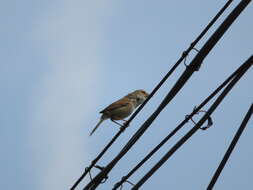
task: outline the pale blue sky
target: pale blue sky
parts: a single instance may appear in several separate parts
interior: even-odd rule
[[[151,0],[129,1],[104,0],[98,1],[68,0],[23,0],[25,1],[9,0],[0,2],[0,20],[2,24],[0,32],[0,89],[0,123],[3,129],[0,135],[1,152],[0,163],[0,186],[6,190],[21,189],[31,190],[68,189],[81,174],[84,167],[88,165],[117,131],[117,126],[108,121],[91,137],[87,136],[99,119],[98,112],[113,101],[136,89],[142,88],[150,92],[179,57],[226,1],[205,1],[195,0],[182,2],[178,1]],[[253,46],[252,40],[253,28],[252,22],[253,8],[252,2],[245,10],[207,57],[198,73],[196,72],[179,94],[165,109],[147,132],[133,148],[111,172],[109,180],[98,189],[107,190],[124,175],[155,145],[207,96],[230,74],[252,54]],[[252,67],[213,115],[214,127],[206,131],[200,131],[142,186],[143,190],[164,189],[168,186],[178,190],[191,189],[205,189],[252,101],[252,76],[253,72]],[[251,147],[253,130],[251,120],[214,189],[223,190],[251,189],[253,185],[252,178],[253,167],[251,163],[253,156],[253,151]],[[104,166],[113,158],[145,119],[149,116],[185,68],[183,64],[150,102],[142,113],[132,122],[131,126],[119,139],[99,163]],[[178,139],[193,125],[189,123],[176,137],[171,140],[158,154],[130,179],[135,184],[168,149]],[[225,15],[239,2],[235,1]],[[215,30],[217,23],[208,34]],[[196,48],[201,48],[203,41]],[[123,189],[130,189],[129,184]],[[192,52],[190,58],[196,53]]]

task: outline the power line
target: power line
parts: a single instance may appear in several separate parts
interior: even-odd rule
[[[232,2],[234,0],[228,0],[227,2],[222,8],[209,23],[200,34],[190,45],[187,50],[185,50],[181,56],[175,64],[170,70],[158,84],[152,91],[149,96],[140,107],[136,110],[125,124],[120,129],[105,147],[99,154],[91,163],[88,167],[86,167],[83,173],[73,185],[70,189],[70,190],[74,190],[82,180],[90,171],[95,165],[99,160],[111,146],[122,133],[129,125],[130,123],[142,109],[146,104],[153,96],[159,89],[169,77],[175,70],[183,60],[187,57],[189,53],[207,32],[211,27],[223,13]]]
[[[243,68],[242,69],[233,79],[223,91],[211,106],[209,109],[196,125],[171,148],[152,168],[142,177],[132,189],[132,190],[136,190],[140,188],[159,168],[179,149],[192,135],[196,133],[196,132],[201,126],[215,110],[229,92],[233,87],[253,64],[253,54],[245,63]]]
[[[121,181],[115,184],[112,190],[116,190],[118,188],[131,176],[154,154],[173,136],[177,133],[176,132],[180,130],[189,120],[191,118],[207,104],[213,97],[219,93],[221,89],[225,87],[233,78],[245,68],[246,64],[244,63],[226,79],[223,83],[208,96],[200,105],[193,110],[191,114],[190,114],[172,131],[151,151],[131,170],[128,174],[122,177]]]
[[[108,174],[112,169],[118,162],[130,149],[138,140],[150,126],[156,118],[165,107],[177,94],[182,88],[196,70],[197,72],[203,61],[207,55],[212,49],[227,30],[248,4],[251,0],[243,0],[229,15],[205,44],[198,53],[180,77],[176,83],[169,92],[162,102],[155,111],[142,125],[139,129],[132,137],[115,158],[99,173],[94,177],[92,181],[87,184],[84,188],[84,190],[94,190]]]
[[[231,143],[224,156],[213,177],[212,178],[207,188],[207,190],[212,190],[216,182],[222,171],[230,156],[238,141],[248,122],[253,112],[253,104],[251,104],[251,106],[248,111],[243,120]]]

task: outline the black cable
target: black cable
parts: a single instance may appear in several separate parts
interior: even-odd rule
[[[209,109],[196,125],[171,148],[152,168],[140,179],[132,189],[132,190],[136,190],[140,188],[159,168],[179,149],[192,135],[196,133],[196,132],[201,126],[215,110],[229,92],[240,79],[251,66],[252,66],[253,62],[253,54],[245,63],[245,67],[239,72],[227,86],[215,101],[211,106]]]
[[[174,71],[179,65],[188,55],[191,50],[194,49],[195,45],[197,44],[210,28],[217,20],[227,8],[232,2],[234,0],[228,0],[227,2],[222,8],[209,23],[200,34],[190,45],[186,51],[184,51],[182,55],[171,69],[164,77],[159,83],[152,91],[149,96],[144,102],[133,114],[129,119],[127,122],[128,125],[145,105],[149,100],[158,90],[168,78]]]
[[[199,69],[203,61],[207,55],[216,44],[223,35],[251,0],[243,0],[229,15],[223,22],[215,32],[209,39],[201,49],[180,77],[176,83],[172,88],[159,106],[156,110],[142,125],[139,129],[132,137],[115,158],[99,173],[94,177],[92,181],[87,184],[84,188],[84,190],[94,190],[108,174],[117,163],[130,149],[138,140],[150,126],[156,118],[165,107],[177,94],[182,88],[194,72]]]
[[[231,143],[222,160],[216,171],[209,184],[207,188],[207,190],[212,190],[216,182],[222,171],[230,156],[238,141],[249,120],[253,112],[253,104],[251,104],[251,106],[248,111],[243,120]]]
[[[189,53],[201,39],[222,14],[226,9],[232,2],[234,0],[228,0],[227,2],[204,29],[200,34],[190,45],[187,50],[183,52],[183,53],[176,63],[152,91],[149,96],[139,107],[132,115],[126,123],[125,123],[111,140],[101,152],[91,163],[89,167],[86,167],[85,171],[84,172],[74,184],[70,189],[70,190],[74,190],[82,180],[104,154],[116,140],[124,130],[128,127],[130,123],[142,109],[146,104],[159,89],[164,83],[168,78],[175,70],[183,60],[187,57]]]
[[[223,88],[240,72],[247,66],[246,63],[244,63],[226,79],[223,83],[208,96],[200,105],[193,110],[191,114],[190,114],[172,131],[151,151],[131,170],[128,174],[122,177],[121,181],[115,184],[112,190],[116,190],[118,188],[131,176],[143,165],[146,161],[162,147],[171,137],[175,135],[177,131],[181,129],[189,120],[191,118],[207,104],[219,91]]]
[[[91,163],[90,166],[85,168],[84,172],[78,179],[70,189],[70,190],[74,190],[82,180],[90,171],[95,165],[98,161],[109,148],[118,137],[121,133],[121,129],[112,139],[100,153]]]

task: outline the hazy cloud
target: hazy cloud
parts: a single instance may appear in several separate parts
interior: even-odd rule
[[[84,155],[87,154],[87,148],[84,141],[85,131],[84,124],[90,113],[86,110],[92,110],[92,102],[94,102],[96,97],[96,79],[100,72],[99,67],[100,58],[99,55],[99,49],[101,41],[102,33],[100,22],[101,15],[106,7],[105,2],[85,1],[60,1],[53,5],[43,14],[35,27],[35,42],[42,47],[48,59],[45,64],[46,70],[41,79],[41,85],[34,91],[34,113],[31,115],[33,127],[30,134],[34,149],[34,162],[37,172],[39,188],[43,190],[50,189],[65,189],[71,185],[76,177],[73,173],[77,175],[80,169],[80,163],[84,161]],[[89,91],[92,87],[92,93]]]

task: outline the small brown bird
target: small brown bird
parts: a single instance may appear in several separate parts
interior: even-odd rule
[[[91,136],[100,125],[103,121],[110,118],[111,120],[115,122],[114,120],[124,120],[124,118],[128,117],[133,111],[133,110],[145,101],[149,94],[143,90],[137,90],[129,94],[117,101],[111,104],[103,110],[99,112],[103,114],[102,115],[99,122],[98,123],[91,132],[90,135]]]

